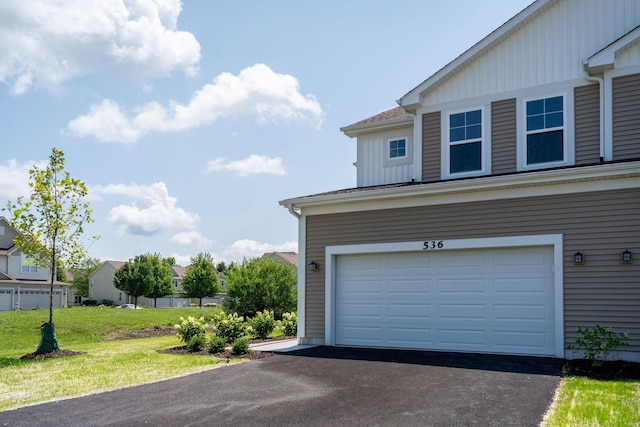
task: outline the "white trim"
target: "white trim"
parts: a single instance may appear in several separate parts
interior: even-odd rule
[[[472,177],[487,175],[491,174],[491,106],[490,102],[489,104],[444,111],[441,114],[441,178],[446,179]],[[481,169],[467,172],[451,173],[450,168],[450,146],[455,145],[478,142],[478,139],[450,142],[450,119],[451,115],[469,112],[478,110],[481,112],[481,136],[479,141],[481,144]]]
[[[567,166],[575,165],[575,143],[574,120],[574,100],[573,87],[561,92],[553,92],[529,96],[518,99],[517,106],[517,171],[523,171],[545,169],[552,167]],[[563,127],[544,129],[541,132],[563,129],[563,160],[553,162],[530,164],[527,163],[527,135],[540,132],[528,132],[526,128],[527,117],[526,112],[526,106],[527,102],[556,97],[563,96]]]
[[[299,343],[304,339],[306,332],[305,324],[306,316],[305,314],[306,294],[306,216],[303,212],[298,219],[298,272],[298,284],[297,307],[298,315],[297,338]]]
[[[411,142],[410,134],[397,134],[399,135],[390,136],[384,138],[384,146],[383,148],[385,152],[384,157],[383,163],[382,167],[394,167],[413,163],[413,145]],[[404,141],[405,145],[405,155],[400,157],[390,157],[390,145],[391,141]]]
[[[559,234],[550,234],[546,235],[498,237],[492,238],[464,239],[447,240],[443,248],[435,250],[442,251],[460,249],[486,249],[532,246],[553,246],[554,256],[554,273],[555,357],[564,358],[564,327],[563,304],[563,236]],[[336,259],[339,255],[384,253],[395,252],[418,252],[423,251],[424,240],[414,242],[407,242],[364,244],[329,246],[325,247],[325,345],[331,346],[335,345],[335,329]]]
[[[299,209],[304,209],[307,214],[317,214],[340,213],[419,206],[428,206],[479,201],[571,194],[599,191],[636,188],[640,187],[640,162],[623,162],[554,170],[543,170],[513,175],[480,177],[475,179],[456,181],[448,181],[419,185],[382,187],[375,189],[311,196],[281,201],[280,205],[287,206],[292,203]]]
[[[413,131],[413,144],[414,150],[413,163],[413,175],[412,177],[414,182],[418,182],[422,181],[422,144],[423,140],[422,131],[422,114],[415,114],[414,124]]]

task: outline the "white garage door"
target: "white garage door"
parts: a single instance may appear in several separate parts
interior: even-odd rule
[[[26,291],[20,291],[20,304],[22,309],[25,310],[36,308],[40,308],[41,309],[45,308],[49,309],[49,291],[41,290],[30,290]],[[53,299],[53,303],[54,307],[60,307],[61,293],[60,291],[54,291]]]
[[[364,346],[543,355],[555,355],[553,247],[527,247],[521,248],[443,251],[412,253],[394,253],[338,256],[336,262],[335,336],[337,345]]]
[[[0,289],[0,311],[8,311],[13,309],[12,304],[12,298],[13,292],[12,290],[4,289]]]

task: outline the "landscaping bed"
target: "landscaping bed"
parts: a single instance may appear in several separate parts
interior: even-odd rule
[[[640,363],[629,362],[625,361],[606,361],[600,366],[596,367],[592,366],[592,362],[588,360],[577,359],[575,360],[567,360],[562,369],[562,375],[565,377],[574,376],[585,377],[598,380],[617,380],[621,379],[636,380],[640,380]]]

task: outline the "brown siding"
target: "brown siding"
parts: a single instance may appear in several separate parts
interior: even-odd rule
[[[613,79],[613,160],[622,160],[640,158],[640,143],[639,139],[640,129],[640,73]]]
[[[419,207],[352,213],[311,216],[307,217],[307,256],[324,266],[325,245],[335,245],[493,237],[520,235],[564,234],[564,290],[565,338],[567,343],[574,342],[576,326],[593,326],[596,322],[630,334],[631,350],[640,351],[640,261],[636,259],[632,264],[620,264],[620,255],[626,248],[635,254],[640,252],[640,220],[640,189],[624,190],[482,202],[428,207]],[[308,275],[306,284],[307,312],[306,322],[307,338],[324,338],[324,273],[322,267],[320,271]],[[585,254],[585,264],[573,265],[573,254],[578,251]]]
[[[517,120],[516,113],[516,98],[504,100],[491,103],[491,138],[492,160],[492,174],[511,173],[517,171],[516,160],[517,134],[516,125]]]
[[[422,115],[422,182],[430,182],[440,180],[441,174],[441,112],[434,112]]]
[[[575,136],[576,164],[580,165],[597,163],[600,158],[600,110],[599,105],[600,103],[599,86],[596,84],[584,86],[574,88],[575,120]]]

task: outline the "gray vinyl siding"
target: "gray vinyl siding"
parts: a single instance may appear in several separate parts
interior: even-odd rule
[[[598,84],[583,86],[574,88],[574,99],[575,109],[574,113],[575,121],[575,136],[576,164],[580,165],[597,163],[600,158],[600,90]]]
[[[4,233],[0,237],[0,249],[7,249],[11,248],[14,244],[14,240],[17,235],[15,231],[11,228],[4,221],[0,221],[0,227],[4,227]]]
[[[613,154],[614,160],[622,160],[640,158],[640,144],[639,140],[640,128],[640,74],[634,74],[613,79]]]
[[[516,124],[517,122],[516,103],[516,98],[504,100],[491,103],[491,134],[492,162],[492,174],[499,174],[516,172],[517,168],[516,161],[517,134]]]
[[[565,338],[567,344],[574,342],[576,326],[592,326],[597,323],[630,333],[631,350],[640,351],[640,262],[637,258],[632,264],[620,264],[621,252],[627,249],[635,254],[640,254],[640,220],[640,189],[600,192],[447,205],[312,216],[306,218],[307,259],[325,265],[324,255],[326,245],[335,245],[454,239],[550,234],[564,234],[564,292]],[[307,274],[306,289],[306,335],[310,338],[324,338],[324,272],[322,267],[320,271]],[[573,264],[573,254],[578,251],[585,255],[585,263],[580,265]]]
[[[422,115],[422,182],[431,182],[440,180],[441,176],[441,112],[435,112]]]

